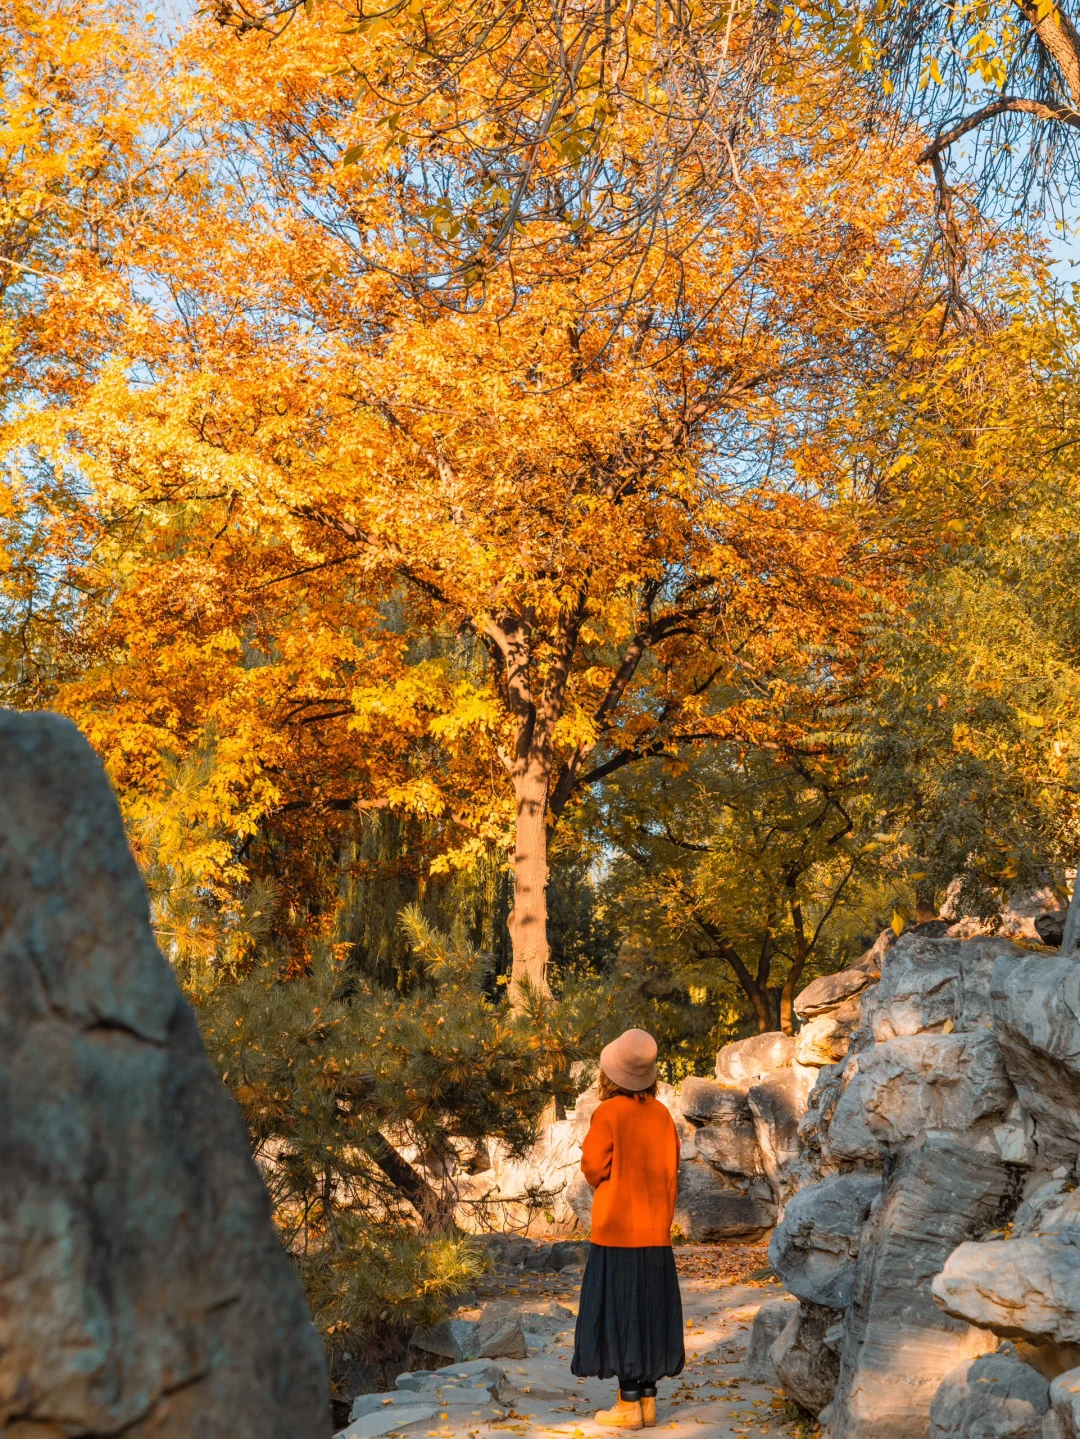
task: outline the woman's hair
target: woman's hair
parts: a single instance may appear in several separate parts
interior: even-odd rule
[[[601,1068],[598,1075],[598,1088],[601,1101],[605,1101],[614,1097],[622,1096],[639,1099],[650,1097],[656,1098],[657,1088],[656,1079],[647,1088],[640,1090],[629,1090],[615,1084]]]

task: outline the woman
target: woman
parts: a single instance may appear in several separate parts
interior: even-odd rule
[[[602,1050],[598,1085],[601,1098],[583,1145],[581,1169],[594,1194],[590,1251],[582,1283],[571,1370],[577,1377],[619,1378],[619,1396],[614,1408],[597,1413],[597,1423],[636,1430],[656,1423],[656,1381],[680,1373],[684,1363],[682,1306],[670,1235],[677,1187],[679,1140],[672,1117],[656,1097],[656,1042],[646,1031],[631,1028]]]

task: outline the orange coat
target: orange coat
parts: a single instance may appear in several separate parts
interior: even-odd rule
[[[680,1149],[676,1127],[667,1109],[657,1099],[617,1096],[598,1105],[582,1148],[581,1171],[595,1192],[592,1215],[592,1240],[597,1244],[614,1247],[669,1246],[676,1195]]]

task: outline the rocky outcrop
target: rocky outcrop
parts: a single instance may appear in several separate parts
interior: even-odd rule
[[[1074,958],[1012,954],[999,957],[992,974],[991,1007],[994,1034],[1023,1109],[1034,1118],[1041,1160],[1048,1166],[1075,1161],[1080,1144],[1080,966]]]
[[[835,1310],[801,1302],[797,1310],[771,1347],[770,1358],[774,1370],[784,1390],[798,1403],[817,1416],[832,1402],[839,1372],[839,1362],[835,1351],[826,1344],[826,1337],[840,1316]]]
[[[782,1275],[789,1290],[801,1300],[841,1311],[850,1303],[862,1233],[873,1204],[882,1189],[878,1175],[853,1173],[833,1176],[822,1183],[797,1193],[787,1206],[782,1221],[770,1240],[769,1257],[773,1270]]]
[[[832,1439],[903,1439],[924,1432],[932,1399],[944,1376],[960,1362],[996,1347],[996,1339],[944,1314],[934,1302],[930,1285],[957,1244],[994,1228],[1009,1205],[1014,1179],[1007,1166],[991,1156],[959,1148],[952,1135],[929,1135],[898,1157],[863,1233],[841,1350],[841,1370],[830,1426]]]
[[[862,983],[854,965],[796,1003],[806,1022],[794,1058],[833,1060],[844,1038],[820,1023],[831,1000],[862,1011],[842,1057],[821,1065],[799,1126],[800,1156],[787,1167],[794,1190],[769,1247],[772,1266],[804,1304],[823,1303],[843,1312],[821,1339],[825,1349],[840,1347],[836,1392],[820,1416],[828,1439],[915,1439],[1015,1435],[1043,1439],[1076,1439],[1080,1425],[1080,1193],[1076,1160],[1080,1144],[1080,967],[1074,959],[1032,954],[999,937],[955,938],[923,926],[880,952],[880,980]],[[801,1378],[792,1369],[786,1388],[797,1399]]]
[[[938,1389],[930,1408],[930,1439],[1041,1439],[1044,1419],[1050,1408],[1049,1386],[1045,1378],[1011,1352],[1002,1352],[963,1362],[947,1374]]]
[[[778,1385],[779,1380],[771,1358],[772,1346],[798,1311],[798,1303],[791,1295],[765,1301],[754,1316],[746,1360],[746,1373],[748,1378],[754,1382]]]
[[[0,1430],[6,1433],[168,1439],[314,1439],[331,1432],[326,1364],[296,1274],[274,1231],[266,1189],[253,1162],[240,1115],[205,1058],[193,1016],[152,936],[143,888],[103,769],[73,726],[56,716],[0,714],[0,1210]]]
[[[777,1211],[769,1182],[761,1178],[754,1180],[719,1174],[706,1163],[684,1160],[680,1165],[678,1194],[673,1223],[685,1238],[696,1243],[708,1243],[737,1238],[745,1239],[758,1238],[771,1229],[776,1221]]]

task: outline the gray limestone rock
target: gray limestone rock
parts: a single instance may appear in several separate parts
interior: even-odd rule
[[[735,1086],[744,1089],[791,1064],[795,1045],[793,1037],[778,1031],[761,1034],[723,1046],[716,1056],[716,1076],[721,1085]]]
[[[417,1393],[432,1392],[447,1384],[484,1387],[494,1397],[498,1397],[499,1388],[505,1376],[503,1368],[489,1359],[479,1359],[463,1363],[451,1364],[435,1370],[415,1370],[399,1374],[395,1382],[397,1389]]]
[[[861,1024],[862,1006],[860,996],[856,997],[807,1021],[797,1033],[794,1055],[795,1064],[806,1066],[821,1067],[842,1061],[849,1051],[853,1037]]]
[[[797,996],[794,1002],[794,1010],[801,1020],[809,1020],[838,1008],[858,995],[874,981],[865,968],[850,968],[817,978]]]
[[[790,1170],[800,1157],[799,1123],[806,1112],[809,1093],[816,1078],[816,1071],[799,1066],[778,1071],[748,1088],[748,1099],[764,1170],[778,1197],[786,1196],[791,1187],[789,1182]]]
[[[1013,1222],[1011,1238],[1021,1238],[1055,1230],[1067,1226],[1080,1225],[1080,1193],[1069,1174],[1065,1173],[1047,1180],[1029,1193],[1018,1209]]]
[[[834,1309],[845,1309],[851,1298],[862,1232],[873,1203],[881,1191],[881,1178],[875,1175],[854,1173],[833,1176],[816,1185],[801,1190],[790,1200],[769,1244],[769,1260],[775,1272],[798,1299]]]
[[[1004,1061],[1023,1108],[1035,1119],[1037,1143],[1044,1163],[1074,1162],[1080,1143],[1080,967],[1075,958],[1041,956],[1019,952],[1013,955],[1001,955],[994,967],[991,996],[994,1030]]]
[[[16,1421],[28,1431],[132,1439],[317,1439],[331,1431],[326,1363],[295,1272],[277,1237],[264,1184],[252,1159],[241,1116],[205,1057],[194,1019],[152,937],[145,894],[103,769],[74,726],[57,716],[0,714],[0,1202],[0,1432]]]
[[[689,1078],[683,1082],[680,1099],[683,1114],[693,1123],[702,1126],[695,1131],[692,1156],[687,1153],[688,1146],[683,1146],[684,1157],[700,1158],[718,1170],[729,1174],[749,1176],[762,1173],[762,1163],[754,1127],[753,1117],[745,1090],[731,1086],[722,1086],[706,1079]]]
[[[963,1243],[951,1253],[933,1283],[933,1297],[946,1313],[999,1334],[1043,1343],[1080,1344],[1080,1229],[1070,1227],[1054,1232],[1011,1239]]]
[[[839,1372],[839,1360],[835,1352],[825,1342],[825,1336],[840,1317],[838,1311],[812,1304],[800,1303],[799,1307],[770,1349],[770,1358],[785,1393],[813,1414],[819,1415],[833,1399]]]
[[[977,1126],[1001,1122],[1013,1099],[1013,1090],[993,1034],[985,1030],[974,1033],[928,1033],[901,1036],[880,1042],[859,1056],[861,1099],[868,1128],[881,1143],[894,1147],[930,1130],[949,1130],[970,1136]]]
[[[904,934],[890,951],[882,967],[881,980],[864,1009],[867,1030],[878,1042],[902,1036],[924,1033],[950,1024],[961,1030],[984,1027],[990,1017],[990,987],[994,964],[999,957],[1013,958],[1024,953],[1009,941],[982,938],[967,941]]]
[[[851,1054],[835,1076],[829,1076],[826,1091],[821,1095],[820,1124],[822,1154],[834,1163],[858,1163],[874,1165],[881,1161],[882,1147],[880,1140],[872,1131],[867,1121],[867,1097],[873,1087],[866,1083],[861,1069],[867,1050],[862,1054]],[[822,1070],[823,1077],[829,1072]]]
[[[1050,1408],[1049,1386],[1043,1376],[1008,1351],[963,1361],[946,1375],[934,1398],[930,1412],[930,1439],[1040,1439],[1044,1417]]]
[[[700,1128],[695,1137],[694,1156],[724,1174],[749,1177],[762,1174],[763,1165],[751,1113],[747,1106],[744,1114],[733,1115],[730,1123],[719,1123]]]
[[[448,1358],[456,1363],[483,1358],[525,1358],[527,1354],[526,1340],[520,1319],[514,1314],[497,1314],[479,1321],[448,1318],[431,1327],[417,1330],[411,1338],[411,1344],[424,1352]]]
[[[348,1427],[336,1434],[335,1439],[379,1439],[383,1436],[421,1423],[430,1424],[441,1409],[440,1404],[427,1401],[420,1401],[414,1396],[413,1403],[400,1407],[390,1404],[375,1412],[367,1412],[349,1423]]]
[[[1051,1412],[1057,1422],[1059,1433],[1062,1439],[1076,1439],[1080,1434],[1080,1367],[1065,1372],[1054,1380],[1050,1388]]]
[[[679,1110],[686,1118],[697,1124],[708,1124],[717,1119],[723,1120],[728,1114],[746,1110],[745,1092],[737,1087],[721,1085],[712,1080],[700,1077],[690,1076],[683,1080],[678,1097]]]
[[[776,1221],[776,1208],[764,1183],[725,1181],[708,1166],[698,1161],[682,1161],[679,1170],[678,1194],[673,1222],[692,1243],[710,1243],[738,1237],[759,1237],[773,1227]]]
[[[997,1341],[986,1333],[945,1315],[934,1302],[930,1285],[958,1244],[992,1229],[1007,1218],[1015,1201],[1016,1172],[993,1156],[963,1148],[952,1134],[934,1134],[910,1145],[896,1160],[863,1233],[841,1355],[841,1369],[831,1417],[830,1439],[905,1439],[928,1432],[930,1404],[944,1376],[962,1361],[997,1348]]]
[[[818,1077],[808,1097],[806,1114],[800,1119],[798,1133],[802,1150],[796,1173],[798,1187],[819,1182],[839,1168],[839,1162],[833,1158],[829,1148],[828,1131],[844,1085],[846,1064],[823,1066],[818,1072]],[[847,1063],[858,1064],[853,1056]]]
[[[771,1348],[793,1316],[797,1313],[797,1301],[792,1295],[765,1301],[754,1316],[746,1359],[746,1374],[751,1381],[775,1386],[779,1381],[770,1356]]]
[[[413,1422],[411,1411],[423,1409],[423,1417],[436,1412],[441,1408],[453,1406],[458,1408],[481,1407],[491,1402],[492,1396],[489,1388],[482,1384],[447,1384],[422,1391],[398,1390],[391,1393],[381,1392],[359,1395],[353,1402],[349,1417],[350,1423],[371,1414],[382,1414],[389,1418],[400,1418],[401,1423]]]

